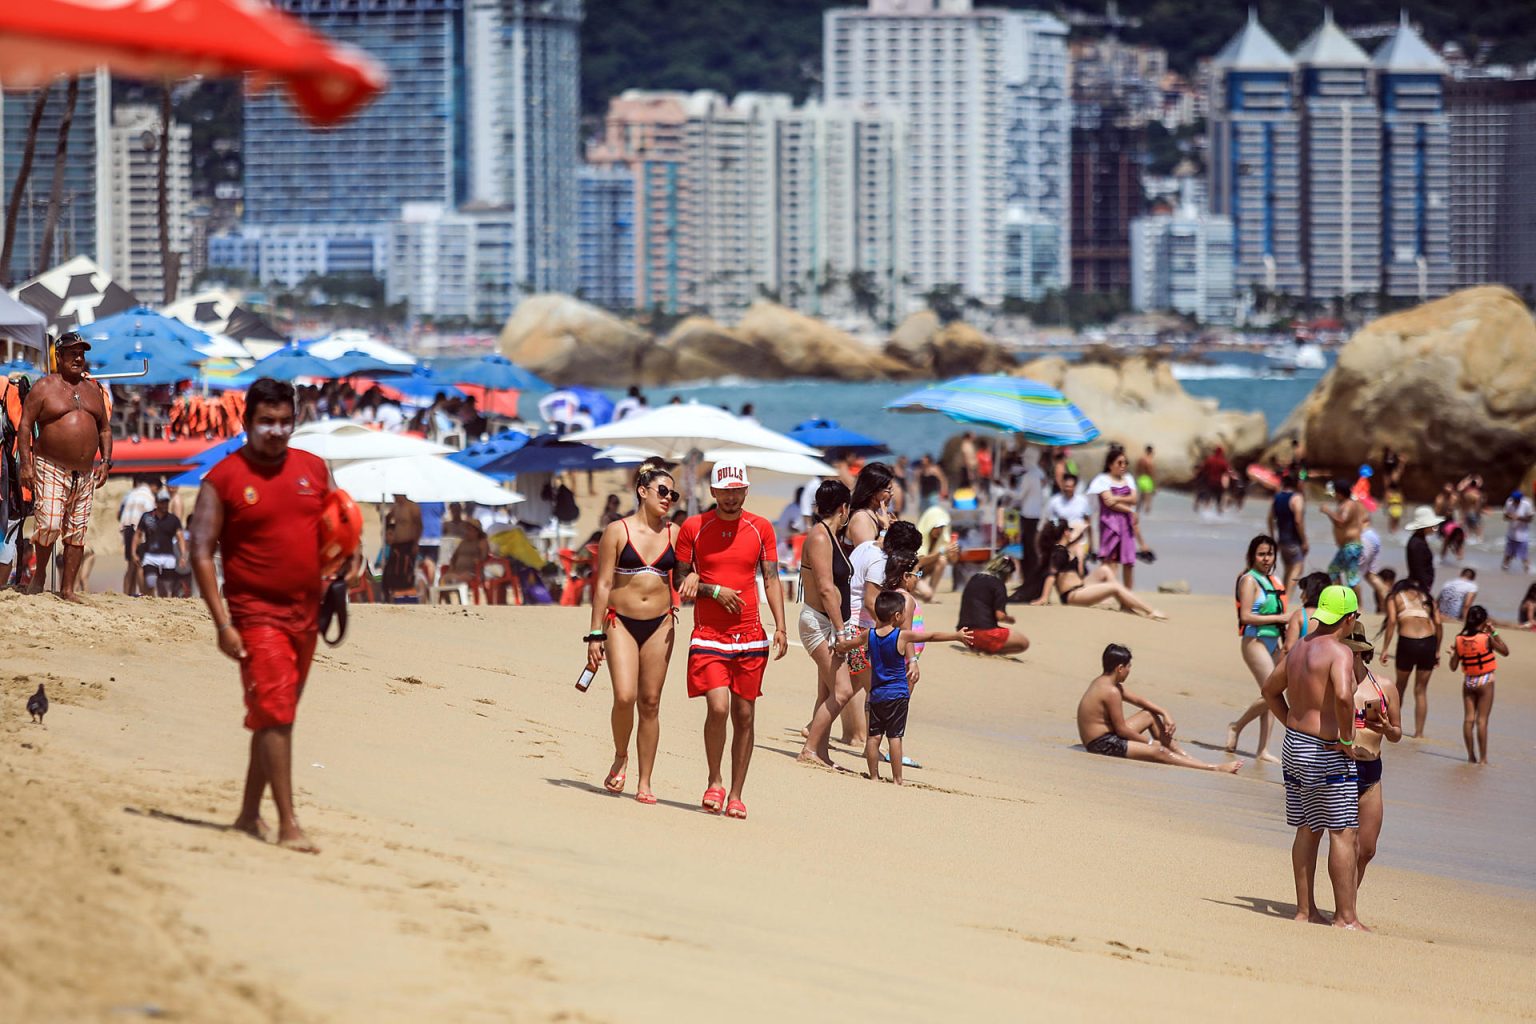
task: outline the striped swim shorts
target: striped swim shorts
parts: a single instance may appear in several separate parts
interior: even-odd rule
[[[40,455],[34,455],[35,523],[32,540],[39,546],[50,547],[61,539],[66,545],[84,546],[89,526],[94,488],[93,473],[73,471]]]
[[[1282,749],[1282,767],[1286,796],[1286,823],[1293,828],[1305,826],[1314,832],[1358,828],[1358,769],[1354,760],[1341,751],[1308,734],[1287,728]]]

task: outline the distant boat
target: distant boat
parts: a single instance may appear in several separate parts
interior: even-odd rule
[[[1264,353],[1267,360],[1279,367],[1294,370],[1324,370],[1327,366],[1326,357],[1321,346],[1310,342],[1292,344],[1282,344],[1269,347]]]

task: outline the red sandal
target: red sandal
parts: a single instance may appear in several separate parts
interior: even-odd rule
[[[727,792],[724,787],[713,786],[706,789],[701,800],[701,805],[704,810],[713,814],[720,814],[726,798]]]
[[[726,817],[745,820],[747,817],[747,809],[745,804],[739,800],[731,800],[726,807],[725,812]]]

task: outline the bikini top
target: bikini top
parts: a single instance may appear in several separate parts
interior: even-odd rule
[[[1379,756],[1381,750],[1382,734],[1369,727],[1366,722],[1366,704],[1380,701],[1385,717],[1388,699],[1375,675],[1366,669],[1367,678],[1358,685],[1354,694],[1355,716],[1355,743],[1369,752]]]
[[[619,555],[615,570],[615,574],[628,576],[644,574],[650,574],[669,579],[678,562],[672,540],[671,527],[667,526],[667,543],[665,548],[653,562],[646,562],[632,544],[626,520],[621,520],[626,536],[626,542]]]
[[[1430,619],[1429,611],[1422,605],[1408,607],[1404,610],[1400,611],[1397,616],[1400,621],[1409,618],[1419,618]],[[1402,603],[1407,606],[1407,600],[1404,596]]]

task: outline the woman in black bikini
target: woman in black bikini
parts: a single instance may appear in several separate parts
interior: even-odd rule
[[[1165,621],[1167,616],[1145,604],[1115,578],[1112,570],[1102,564],[1090,573],[1086,573],[1080,556],[1072,556],[1066,543],[1071,533],[1070,526],[1052,520],[1041,530],[1040,548],[1047,566],[1039,597],[1032,601],[1032,605],[1048,604],[1051,591],[1055,589],[1063,605],[1092,606],[1114,597],[1123,612],[1142,614],[1159,621]]]
[[[1440,652],[1443,636],[1443,623],[1436,605],[1419,579],[1410,576],[1395,583],[1386,600],[1385,634],[1382,645],[1381,662],[1384,668],[1395,658],[1396,679],[1399,707],[1404,703],[1409,674],[1414,674],[1414,738],[1422,738],[1427,718],[1427,695],[1429,680],[1441,657]],[[1394,632],[1399,637],[1395,652],[1391,649]]]
[[[805,740],[799,759],[831,764],[828,748],[831,725],[854,691],[846,659],[833,650],[851,616],[851,562],[837,538],[849,516],[850,491],[841,481],[829,480],[821,482],[816,493],[817,518],[805,540],[801,562],[803,606],[799,622],[800,641],[817,668],[818,688],[812,718],[803,733]]]
[[[665,468],[643,468],[636,481],[638,508],[635,514],[608,525],[599,539],[588,647],[588,668],[595,671],[607,657],[613,689],[612,726],[615,756],[604,785],[611,793],[622,793],[637,702],[639,709],[637,748],[639,767],[636,800],[644,804],[656,803],[650,782],[659,738],[659,702],[673,646],[674,630],[673,572],[678,563],[673,545],[677,530],[668,522],[672,504],[681,498]]]

